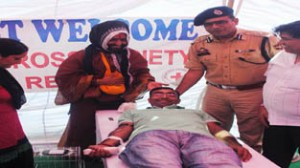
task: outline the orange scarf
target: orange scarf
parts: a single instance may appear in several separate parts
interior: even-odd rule
[[[125,86],[125,84],[108,84],[106,85],[101,85],[99,86],[101,91],[107,94],[112,95],[116,95],[124,93],[126,89]],[[103,78],[104,78],[108,76],[112,76],[112,77],[117,79],[120,78],[124,78],[122,74],[117,70],[113,72],[112,72],[109,64],[108,61],[102,52],[101,53],[101,58],[103,62],[105,67],[106,67],[106,70]]]

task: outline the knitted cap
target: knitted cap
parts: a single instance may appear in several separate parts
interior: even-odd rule
[[[110,21],[106,21],[96,25],[92,27],[92,29],[89,35],[90,42],[94,45],[105,50],[107,50],[108,47],[107,44],[110,39],[116,35],[120,33],[124,33],[128,36],[127,37],[129,41],[129,30],[128,25],[124,22],[116,20],[112,20]]]

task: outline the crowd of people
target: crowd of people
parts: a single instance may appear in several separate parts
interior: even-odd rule
[[[86,168],[103,167],[102,158],[113,155],[106,148],[118,146],[124,141],[128,141],[125,150],[118,156],[130,167],[157,168],[164,167],[221,167],[231,168],[242,167],[241,162],[249,161],[252,156],[229,132],[236,117],[241,140],[281,167],[288,168],[296,151],[300,146],[300,77],[297,73],[300,68],[300,21],[284,24],[274,28],[274,32],[265,32],[245,30],[237,27],[239,20],[235,16],[232,8],[225,6],[218,6],[203,11],[194,18],[194,25],[204,27],[209,34],[198,36],[189,47],[185,66],[188,70],[177,88],[165,87],[163,83],[157,82],[151,73],[146,60],[138,51],[129,47],[130,31],[127,24],[121,21],[115,20],[106,21],[96,25],[91,30],[89,36],[90,43],[86,48],[74,53],[61,64],[56,74],[55,79],[58,87],[57,104],[70,104],[70,118],[63,137],[66,140],[59,145],[67,147],[79,146],[82,150],[88,148],[92,151],[87,155],[83,155]],[[26,101],[22,87],[6,69],[15,64],[19,63],[27,54],[28,48],[25,44],[12,39],[0,38],[0,116],[0,168],[34,168],[32,147],[23,130],[18,117],[17,112]],[[117,109],[128,102],[135,102],[145,91],[150,91],[148,101],[152,106],[144,110],[126,110],[119,119],[119,126],[106,138],[96,145],[96,137],[95,114],[97,110]],[[206,88],[200,110],[187,109],[179,106],[180,96],[199,81],[203,76],[206,81]]]

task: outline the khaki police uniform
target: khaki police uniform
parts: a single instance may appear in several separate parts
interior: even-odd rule
[[[207,81],[208,85],[206,93],[203,99],[202,109],[223,123],[222,126],[229,131],[233,122],[233,116],[236,115],[241,139],[250,146],[256,148],[256,144],[260,141],[263,130],[263,126],[258,119],[258,109],[262,101],[262,87],[265,80],[264,73],[267,68],[267,60],[262,53],[262,49],[271,58],[277,51],[273,46],[278,42],[274,36],[268,38],[268,39],[261,49],[261,44],[264,37],[268,37],[266,33],[252,31],[248,31],[239,29],[233,38],[225,42],[219,41],[210,35],[202,36],[196,39],[189,49],[188,60],[184,67],[191,69],[197,69],[205,72],[205,78]]]

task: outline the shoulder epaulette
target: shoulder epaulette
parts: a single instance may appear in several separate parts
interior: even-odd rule
[[[235,38],[237,40],[242,40],[243,35],[240,33],[238,33]]]
[[[210,43],[214,40],[209,36],[211,35],[203,35],[205,36],[201,36],[197,38],[194,42],[195,43],[203,42]]]

